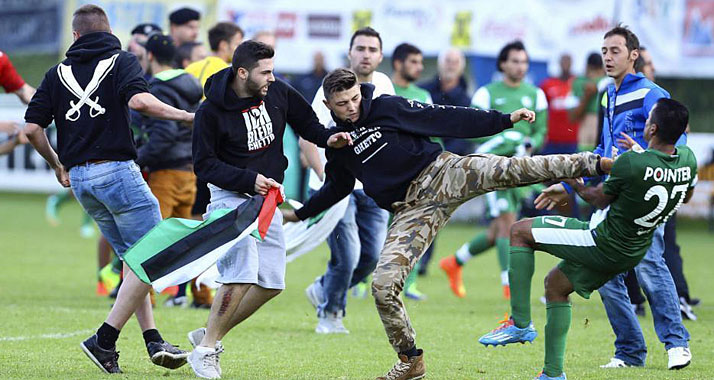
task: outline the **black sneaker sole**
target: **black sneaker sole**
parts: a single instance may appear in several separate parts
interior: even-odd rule
[[[181,367],[187,363],[187,358],[189,355],[189,353],[177,354],[172,354],[166,351],[162,351],[155,354],[151,357],[151,361],[156,365],[164,367],[170,369],[176,369]]]
[[[84,342],[80,343],[80,346],[87,357],[99,368],[106,374],[110,374],[99,362],[96,358],[91,352],[84,344]]]

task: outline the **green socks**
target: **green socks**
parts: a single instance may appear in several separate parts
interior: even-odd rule
[[[470,242],[463,245],[457,252],[455,256],[456,258],[456,262],[461,266],[463,265],[473,257],[483,252],[492,247],[488,240],[487,232],[482,232],[474,237]]]
[[[545,327],[545,361],[544,372],[547,376],[554,377],[560,376],[563,372],[564,360],[566,345],[567,334],[571,323],[571,304],[568,302],[549,302],[546,307],[547,311],[547,323]]]
[[[509,270],[509,258],[510,238],[496,238],[495,242],[496,244],[499,264],[502,272]]]
[[[531,321],[530,302],[531,279],[534,273],[534,253],[533,249],[525,247],[510,247],[510,266],[508,270],[511,295],[511,309],[512,317],[516,326],[520,328],[526,328]]]

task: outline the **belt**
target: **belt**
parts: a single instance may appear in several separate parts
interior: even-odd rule
[[[80,163],[74,166],[87,166],[91,164],[99,164],[103,163],[110,162],[110,160],[105,160],[95,159],[91,159],[93,160],[88,160],[84,162]]]

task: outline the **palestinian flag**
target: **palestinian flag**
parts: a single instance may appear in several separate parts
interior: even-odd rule
[[[266,234],[277,206],[283,202],[282,189],[272,188],[265,197],[258,195],[252,197],[235,209],[221,209],[213,211],[207,220],[199,221],[177,218],[171,218],[163,220],[130,248],[125,254],[123,258],[132,271],[144,282],[152,285],[155,290],[159,292],[168,287],[186,282],[196,277],[214,264],[236,243],[249,236],[262,240]]]

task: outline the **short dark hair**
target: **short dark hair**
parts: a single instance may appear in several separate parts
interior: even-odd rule
[[[510,51],[514,50],[517,51],[526,51],[524,44],[520,40],[516,40],[507,44],[500,50],[497,61],[497,68],[499,72],[503,71],[500,66],[502,62],[507,62]]]
[[[594,69],[601,69],[603,68],[603,64],[602,55],[599,53],[593,52],[588,55],[586,63],[587,67]]]
[[[230,22],[219,22],[208,31],[208,39],[211,50],[215,52],[218,50],[220,42],[225,41],[226,43],[230,43],[230,40],[237,34],[241,34],[243,37],[244,33],[243,31],[239,26],[234,23]]]
[[[236,73],[241,67],[249,71],[256,67],[258,65],[258,61],[274,57],[274,49],[268,45],[261,42],[250,40],[248,40],[241,43],[236,49],[233,55],[232,64],[233,72]]]
[[[337,92],[343,91],[351,88],[358,84],[357,76],[352,70],[343,68],[338,68],[329,73],[323,80],[322,87],[326,101],[332,95]]]
[[[642,54],[639,54],[637,59],[635,60],[634,67],[635,72],[642,72],[644,68],[645,64],[644,58],[643,58]],[[640,53],[645,51],[647,50],[645,46],[640,46],[638,50],[639,50]]]
[[[190,59],[194,48],[201,46],[204,43],[192,41],[187,41],[189,42],[185,42],[176,48],[175,61],[174,65],[178,68],[184,68],[182,65],[184,60]]]
[[[379,48],[381,52],[382,48],[382,40],[380,34],[374,29],[368,26],[367,27],[361,28],[354,32],[351,38],[350,43],[349,49],[353,48],[354,41],[356,37],[362,35],[371,37],[375,37],[378,39],[379,43]]]
[[[94,32],[110,32],[111,30],[107,15],[101,7],[91,4],[86,4],[77,9],[73,14],[72,27],[73,31],[77,32],[78,34],[83,35]]]
[[[407,43],[402,43],[397,46],[394,51],[392,55],[392,69],[396,61],[403,62],[409,57],[409,55],[415,54],[422,55],[421,50],[417,47],[411,44]]]
[[[689,112],[686,106],[673,99],[665,98],[661,98],[656,101],[651,117],[651,123],[658,125],[657,136],[665,142],[675,144],[680,137],[685,131],[689,121]]]
[[[608,38],[615,35],[619,35],[625,38],[627,48],[629,52],[640,49],[639,39],[628,27],[623,25],[620,23],[610,30],[604,35],[604,39]]]

